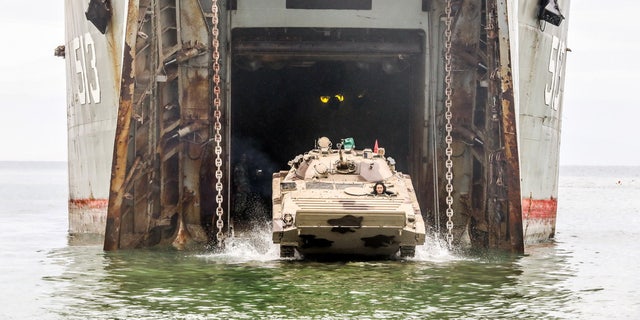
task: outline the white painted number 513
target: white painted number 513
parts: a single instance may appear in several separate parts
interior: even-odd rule
[[[76,81],[77,85],[76,86],[77,91],[76,95],[79,103],[83,105],[89,103],[99,103],[101,94],[98,72],[96,65],[96,56],[95,43],[89,32],[87,32],[82,36],[77,37],[72,40],[72,53],[75,63],[75,67],[77,76]]]

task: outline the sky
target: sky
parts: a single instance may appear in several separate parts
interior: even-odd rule
[[[60,0],[18,1],[0,0],[0,38],[2,42],[0,53],[0,160],[57,160],[66,161],[67,155],[65,60],[53,55],[54,48],[64,43],[64,2]]]
[[[567,54],[565,90],[562,120],[560,163],[566,165],[640,165],[640,2],[633,0],[601,1],[592,0],[572,0],[569,21],[569,33],[567,47],[573,51]]]
[[[567,54],[560,157],[560,165],[640,165],[640,2],[633,0],[620,0],[609,2],[594,0],[572,0],[569,18],[569,36],[566,46],[572,50]],[[64,44],[64,0],[17,1],[0,0],[0,38],[3,42],[0,58],[0,161],[67,161],[67,134],[65,60],[53,55],[55,46]]]

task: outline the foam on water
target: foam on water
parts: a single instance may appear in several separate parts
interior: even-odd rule
[[[227,263],[233,264],[238,263],[244,263],[254,261],[262,262],[271,261],[279,259],[279,246],[273,243],[270,224],[266,223],[260,223],[252,226],[249,230],[226,239],[224,248],[214,250],[212,253],[197,255],[200,257],[212,262]]]
[[[425,244],[420,246],[416,246],[415,257],[408,259],[413,261],[430,262],[439,262],[437,263],[456,261],[465,259],[464,257],[460,256],[449,250],[448,245],[445,240],[441,238],[434,234],[427,234]]]
[[[295,258],[279,258],[279,245],[273,243],[271,226],[269,222],[263,222],[252,226],[250,230],[226,239],[224,248],[217,249],[210,253],[196,255],[199,257],[207,260],[211,262],[233,264],[255,262],[264,262],[280,260],[303,260],[304,258],[297,253]],[[415,257],[402,259],[396,256],[394,260],[405,260],[417,262],[428,262],[443,263],[468,259],[453,252],[449,249],[445,240],[437,236],[437,235],[428,235],[424,245],[416,246]]]

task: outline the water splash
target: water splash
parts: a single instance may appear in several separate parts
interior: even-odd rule
[[[269,222],[253,224],[250,229],[240,233],[236,233],[225,241],[225,245],[223,249],[211,253],[198,255],[200,257],[214,262],[225,263],[243,263],[255,261],[262,262],[277,260],[279,259],[279,246],[272,243],[272,233],[271,226]]]
[[[279,245],[273,243],[271,225],[267,222],[253,225],[249,230],[238,233],[226,240],[224,248],[219,251],[198,255],[198,257],[203,258],[211,262],[227,264],[232,264],[256,262],[264,262],[284,260],[302,260],[303,258],[296,253],[296,258],[280,258],[279,253]],[[443,263],[470,259],[464,257],[449,249],[445,240],[435,235],[428,235],[424,245],[417,246],[414,258],[402,258],[396,257],[396,260],[405,260],[417,262],[428,262]]]
[[[446,262],[457,261],[467,259],[457,254],[453,251],[449,250],[446,240],[439,237],[435,234],[427,234],[424,245],[416,246],[415,257],[407,259],[412,261],[427,262]]]

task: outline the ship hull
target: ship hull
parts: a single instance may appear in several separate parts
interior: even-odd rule
[[[401,161],[399,169],[412,175],[427,226],[433,231],[452,234],[456,244],[465,242],[468,234],[473,245],[523,251],[518,243],[533,243],[553,238],[557,211],[558,156],[567,23],[542,28],[537,16],[539,1],[521,0],[454,1],[451,25],[445,25],[445,2],[413,1],[390,3],[381,0],[336,2],[275,0],[218,2],[219,21],[207,0],[184,4],[173,0],[160,3],[129,1],[127,9],[132,16],[125,19],[124,2],[114,9],[104,35],[83,16],[88,6],[80,1],[67,1],[67,54],[69,129],[70,233],[103,233],[112,221],[109,248],[129,247],[217,239],[232,232],[230,221],[248,213],[236,213],[238,191],[233,169],[248,155],[256,164],[250,171],[251,197],[265,203],[271,199],[269,173],[279,171],[291,155],[306,149],[319,132],[331,132],[338,136],[353,136],[360,141],[382,140]],[[445,125],[445,102],[452,99],[452,124]],[[445,88],[446,69],[453,69],[451,88]],[[446,41],[451,47],[450,67],[445,66]],[[568,17],[569,1],[560,1],[563,12]],[[149,230],[174,230],[157,237]],[[125,26],[129,32],[127,45],[123,44]],[[447,153],[444,143],[453,135]],[[218,43],[215,54],[208,43]],[[451,160],[453,174],[444,166]],[[455,215],[445,215],[450,204]],[[451,29],[451,38],[446,40],[447,28]],[[221,30],[211,42],[216,27]]]
[[[69,194],[69,235],[93,234],[103,235],[105,229],[114,136],[119,95],[119,88],[122,48],[121,44],[123,25],[124,7],[113,6],[112,11],[112,19],[104,35],[85,17],[89,6],[88,1],[65,0],[65,55],[67,78],[68,150]]]
[[[523,230],[525,235],[525,243],[530,244],[548,240],[554,238],[557,213],[559,166],[559,151],[561,134],[562,100],[564,91],[565,65],[567,46],[566,42],[569,23],[566,19],[558,26],[540,20],[530,13],[538,11],[538,1],[526,1],[520,0],[515,7],[518,21],[517,38],[519,48],[514,59],[519,65],[518,86],[520,161]],[[570,1],[558,1],[564,18],[569,17]]]

